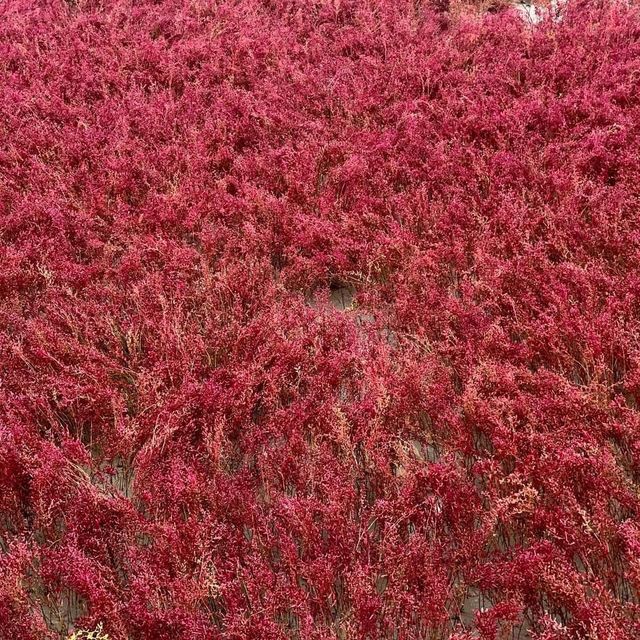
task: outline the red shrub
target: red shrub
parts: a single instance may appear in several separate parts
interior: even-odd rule
[[[631,2],[570,2],[538,9],[533,21],[505,2],[470,3],[408,0],[165,0],[6,0],[0,7],[0,258],[0,639],[50,640],[100,624],[113,640],[510,638],[628,640],[640,637],[640,413],[640,304],[640,15]]]

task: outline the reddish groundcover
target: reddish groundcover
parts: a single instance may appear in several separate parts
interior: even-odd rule
[[[109,640],[525,640],[638,640],[640,629],[640,8],[633,2],[567,0],[543,6],[410,0],[3,0],[0,10],[0,639],[55,640],[92,631]]]

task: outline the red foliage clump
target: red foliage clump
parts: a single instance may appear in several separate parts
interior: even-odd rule
[[[567,1],[525,12],[504,2],[486,2],[472,12],[460,2],[405,0],[6,0],[0,4],[0,257],[0,639],[51,640],[100,625],[112,640],[443,639],[633,640],[640,637],[640,303],[640,12],[631,2]]]

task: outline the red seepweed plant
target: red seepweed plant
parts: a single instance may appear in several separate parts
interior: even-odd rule
[[[640,13],[634,2],[571,1],[538,6],[532,14],[505,3],[382,0],[76,0],[7,0],[0,5],[0,581],[0,639],[43,640],[84,637],[96,628],[112,640],[445,640],[633,640],[640,637],[640,410],[640,230]]]

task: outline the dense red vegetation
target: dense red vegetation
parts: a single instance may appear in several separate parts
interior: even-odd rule
[[[534,25],[506,3],[484,3],[480,12],[447,1],[363,0],[108,1],[6,0],[0,4],[0,610],[0,639],[50,640],[101,623],[114,640],[517,638],[548,640],[632,640],[640,637],[640,225],[640,13],[629,3],[571,2]]]

